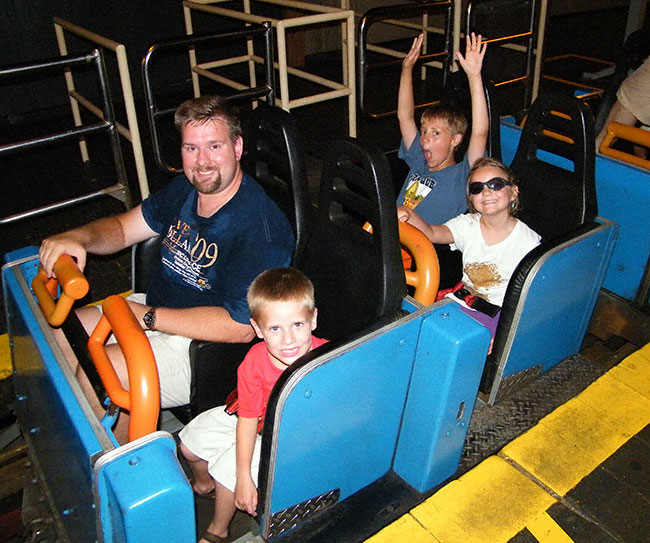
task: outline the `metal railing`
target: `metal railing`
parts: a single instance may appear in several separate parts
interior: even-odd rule
[[[158,105],[152,79],[153,64],[152,60],[162,54],[188,47],[193,53],[195,45],[224,43],[231,45],[237,39],[250,40],[256,37],[262,37],[264,41],[264,58],[260,57],[265,69],[265,80],[262,85],[248,86],[242,85],[219,74],[201,69],[196,70],[196,63],[192,64],[192,72],[236,89],[236,92],[226,98],[230,100],[255,100],[263,97],[271,105],[275,105],[275,91],[273,65],[273,51],[272,28],[270,22],[265,21],[258,25],[251,25],[242,30],[208,35],[193,35],[181,38],[165,40],[151,46],[144,58],[142,65],[147,111],[153,147],[153,151],[156,164],[160,170],[168,174],[173,174],[181,172],[182,168],[173,166],[163,156],[159,126],[160,118],[169,117],[175,112],[176,108],[161,109]],[[218,65],[228,65],[233,64],[225,61]]]
[[[425,69],[434,67],[442,70],[443,82],[444,86],[449,69],[452,55],[452,15],[454,7],[454,2],[450,0],[443,1],[396,5],[373,8],[363,14],[358,25],[357,73],[359,109],[363,114],[373,118],[378,118],[396,114],[396,109],[377,112],[370,111],[365,97],[369,71],[384,69],[400,64],[407,53],[384,47],[368,43],[368,34],[372,26],[376,24],[388,24],[416,30],[424,33],[423,52],[417,62],[423,67],[422,79],[425,78]],[[434,53],[428,52],[428,33],[442,33],[444,37],[443,49]],[[395,58],[387,61],[377,62],[371,64],[368,59],[368,51],[380,53]],[[428,18],[431,14],[444,16],[444,25],[442,30],[438,27],[428,26]],[[407,18],[412,18],[418,16],[422,16],[422,22],[418,24],[401,20]],[[415,108],[423,108],[435,102],[417,103]]]
[[[99,35],[58,17],[53,19],[60,54],[64,56],[68,54],[65,32],[72,34],[92,44],[100,46],[105,50],[113,51],[116,56],[123,99],[126,112],[127,126],[116,123],[119,134],[130,142],[133,152],[141,199],[145,199],[149,194],[149,188],[138,123],[128,65],[126,49],[124,45]],[[81,120],[79,106],[83,107],[91,113],[100,118],[102,114],[101,109],[76,90],[72,74],[68,72],[65,77],[75,124],[79,127]],[[82,140],[80,147],[83,161],[89,161],[86,145]]]
[[[299,107],[344,97],[348,98],[348,127],[350,136],[356,136],[356,100],[354,60],[354,11],[342,7],[338,8],[292,0],[257,0],[257,3],[277,6],[308,14],[280,19],[276,19],[252,13],[250,0],[243,0],[243,11],[221,7],[216,5],[228,0],[210,0],[190,1],[183,1],[186,32],[190,36],[193,32],[192,11],[198,11],[252,24],[259,24],[269,20],[276,32],[276,47],[278,59],[273,65],[278,71],[279,81],[278,101],[281,108],[287,111]],[[302,27],[341,24],[341,37],[342,73],[340,82],[288,65],[286,35],[288,29]],[[192,65],[195,96],[201,95],[197,75],[205,75],[207,70],[225,63],[248,62],[251,86],[255,86],[255,75],[254,64],[262,61],[253,51],[249,43],[247,55],[233,58],[217,63],[208,63],[198,64],[194,53],[190,50],[190,61]],[[329,90],[291,99],[289,90],[289,75],[309,81]]]
[[[93,124],[81,125],[81,118],[76,128],[26,140],[0,145],[0,158],[5,155],[19,151],[32,149],[40,146],[51,145],[70,140],[81,139],[92,134],[108,133],[111,141],[112,154],[116,169],[117,183],[105,188],[36,208],[5,216],[0,219],[0,224],[6,224],[22,220],[76,204],[105,195],[109,195],[123,202],[127,208],[131,206],[131,199],[125,172],[108,85],[104,62],[100,49],[95,49],[90,53],[77,56],[68,56],[64,58],[46,59],[22,65],[17,65],[0,68],[0,78],[21,76],[32,77],[36,73],[63,69],[68,76],[72,67],[94,63],[102,92],[103,101],[100,120]]]

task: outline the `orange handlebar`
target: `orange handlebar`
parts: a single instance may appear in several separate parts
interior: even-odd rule
[[[87,280],[79,269],[71,256],[64,254],[59,258],[54,266],[54,271],[56,278],[48,278],[43,268],[39,265],[39,270],[32,282],[32,287],[40,307],[50,326],[60,326],[66,319],[75,301],[82,298],[88,293],[89,287]],[[54,299],[57,293],[57,284],[61,284],[62,292],[57,302]]]
[[[650,149],[650,132],[639,128],[612,121],[607,126],[607,130],[606,135],[600,146],[599,152],[604,155],[612,157],[642,168],[650,170],[650,161],[629,153],[612,148],[611,145],[616,139],[623,139]]]
[[[419,229],[405,222],[399,222],[400,243],[408,250],[415,260],[416,266],[416,271],[405,270],[406,283],[415,287],[414,299],[425,305],[430,305],[434,303],[437,295],[440,278],[439,264],[434,246],[429,240]]]
[[[112,402],[122,408],[130,411],[129,440],[131,441],[155,431],[159,414],[160,400],[158,374],[154,356],[147,338],[143,330],[133,314],[126,300],[119,296],[114,295],[106,298],[102,304],[104,313],[88,341],[88,349],[101,379]],[[129,379],[129,391],[123,388],[105,349],[105,341],[112,330],[125,358]]]

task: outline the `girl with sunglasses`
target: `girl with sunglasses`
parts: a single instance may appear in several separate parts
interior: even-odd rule
[[[422,231],[432,243],[450,244],[451,248],[462,252],[463,270],[462,282],[455,287],[439,293],[439,299],[446,295],[461,304],[461,309],[489,329],[493,338],[495,332],[507,285],[516,267],[526,254],[540,243],[540,236],[526,225],[515,217],[520,206],[519,191],[514,175],[504,164],[494,158],[482,158],[477,161],[468,174],[467,194],[469,213],[457,216],[441,225],[428,224],[412,210],[406,207],[398,207],[398,219],[403,222],[408,222]]]

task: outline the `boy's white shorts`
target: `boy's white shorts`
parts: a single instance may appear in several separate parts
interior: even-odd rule
[[[228,415],[225,411],[225,406],[220,406],[201,413],[179,432],[179,438],[191,452],[208,463],[208,470],[212,478],[230,491],[234,492],[236,481],[236,452],[235,448],[237,415]],[[257,488],[261,441],[259,433],[256,438],[251,465],[251,476]]]

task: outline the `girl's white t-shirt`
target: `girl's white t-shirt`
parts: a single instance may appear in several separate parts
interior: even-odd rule
[[[453,235],[454,241],[450,246],[452,250],[458,250],[462,251],[463,271],[463,283],[491,303],[500,306],[502,305],[508,283],[516,267],[526,254],[540,243],[541,237],[524,223],[518,220],[512,232],[502,241],[493,245],[486,245],[480,227],[480,213],[460,215],[451,219],[445,223]]]

